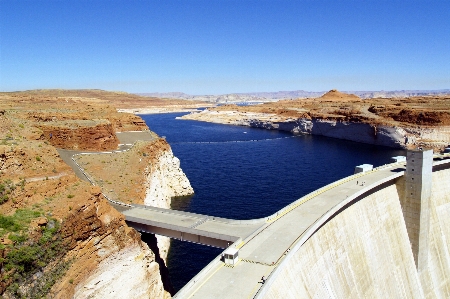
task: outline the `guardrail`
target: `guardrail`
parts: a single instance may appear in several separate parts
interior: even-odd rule
[[[72,155],[71,159],[86,178],[93,186],[97,186],[95,182],[79,164],[75,159],[74,157],[84,155],[108,154],[115,153],[119,153],[129,151],[135,145],[137,141],[132,144],[131,144],[130,148],[124,150],[120,150],[107,152],[102,152],[82,153]],[[102,192],[102,194],[108,201],[117,205],[125,206],[128,207],[132,207],[132,205],[111,199],[109,196]]]
[[[181,289],[172,297],[173,299],[180,298],[190,298],[189,294],[194,293],[197,289],[201,287],[201,285],[197,286],[196,290],[192,290],[193,287],[195,287],[197,282],[202,281],[206,281],[216,272],[225,265],[221,260],[223,256],[219,255],[214,259],[205,267],[192,279]],[[239,238],[237,241],[230,245],[230,247],[236,247],[243,241]]]
[[[403,166],[405,162],[395,162],[397,163],[386,164],[375,168],[370,171],[358,173],[344,178],[327,185],[312,192],[304,196],[290,204],[285,207],[279,211],[267,217],[266,218],[266,222],[270,223],[278,219],[288,213],[294,209],[310,200],[315,197],[338,186],[350,181],[377,171],[382,170],[388,168],[392,168],[396,166]]]

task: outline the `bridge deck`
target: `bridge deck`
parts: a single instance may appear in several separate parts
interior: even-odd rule
[[[145,206],[135,206],[122,212],[125,215],[127,223],[138,230],[154,233],[171,237],[214,246],[226,248],[240,238],[244,239],[250,235],[265,224],[265,219],[246,221],[233,220],[197,214]],[[226,242],[214,242],[214,240],[222,240]]]

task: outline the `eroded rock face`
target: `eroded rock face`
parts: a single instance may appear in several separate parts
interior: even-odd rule
[[[173,155],[172,150],[170,148],[164,148],[157,159],[153,159],[152,163],[146,168],[145,173],[147,179],[146,184],[146,191],[144,203],[146,205],[163,208],[170,209],[172,197],[192,195],[194,191],[188,179],[180,167],[180,160]],[[170,245],[170,239],[166,237],[156,236],[159,250],[162,259],[166,262],[166,260]]]
[[[72,128],[59,127],[50,125],[42,126],[41,127],[43,134],[41,138],[46,140],[54,146],[60,148],[78,150],[91,150],[95,151],[116,149],[119,143],[119,141],[115,133],[114,126],[108,121],[104,121],[92,126],[79,126]]]
[[[295,134],[309,134],[329,137],[364,143],[399,148],[408,148],[418,146],[427,146],[438,149],[445,147],[450,141],[450,127],[446,126],[432,127],[410,127],[406,126],[381,124],[357,121],[348,121],[331,118],[323,118],[307,117],[301,118],[283,117],[279,115],[266,113],[255,113],[231,111],[211,111],[205,110],[198,113],[192,113],[184,116],[181,118],[217,123],[238,125],[273,130],[277,130],[291,132]]]
[[[104,193],[119,201],[130,203],[143,204],[163,208],[170,209],[171,201],[173,197],[192,194],[193,190],[186,176],[180,168],[180,161],[174,156],[170,147],[165,139],[159,138],[151,141],[138,141],[129,151],[108,154],[84,155],[77,160],[84,169],[102,189]],[[109,259],[126,261],[129,257],[129,252],[136,252],[126,244],[125,249],[118,248],[113,241],[111,245],[112,250],[119,253],[103,262],[87,274],[86,279],[88,285],[95,283],[98,277],[114,277],[114,273],[108,275],[101,271],[108,271]],[[148,243],[154,253],[153,260],[157,262],[160,268],[154,268],[159,276],[161,268],[165,272],[165,263],[170,244],[170,238],[157,236],[153,243]],[[109,286],[105,281],[93,294],[109,294]],[[160,274],[166,290],[171,291],[170,284],[166,283],[164,273]],[[127,271],[116,266],[118,273]],[[142,264],[135,264],[131,267],[141,268]],[[142,277],[148,279],[143,273],[135,272]],[[149,235],[142,235],[143,239],[148,239]],[[97,224],[86,225],[91,228]],[[121,191],[126,189],[126,193]],[[146,262],[145,258],[142,263]]]
[[[164,298],[169,296],[164,290],[159,274],[159,267],[155,260],[155,255],[141,239],[139,234],[125,224],[124,216],[111,207],[102,196],[98,187],[93,187],[89,200],[75,210],[63,221],[62,234],[66,244],[70,249],[66,256],[68,260],[73,259],[74,261],[64,278],[53,287],[51,294],[56,298]]]
[[[144,204],[157,207],[168,208],[165,203],[168,202],[170,208],[170,199],[173,197],[190,195],[194,193],[192,188],[188,179],[180,167],[180,163],[179,159],[175,157],[170,149],[169,149],[161,153],[161,154],[154,164],[148,166],[146,170],[147,176],[147,189],[145,197]]]
[[[104,199],[100,189],[78,179],[69,167],[61,159],[55,147],[70,149],[101,151],[116,149],[119,142],[114,132],[121,131],[149,130],[143,120],[135,115],[118,113],[115,106],[107,104],[107,100],[95,98],[40,95],[36,94],[3,94],[0,100],[0,179],[11,191],[6,200],[0,207],[0,215],[12,215],[19,209],[39,210],[41,214],[33,219],[25,231],[29,236],[30,244],[37,244],[42,228],[60,223],[56,238],[62,237],[61,252],[35,272],[31,271],[17,282],[21,290],[27,293],[39,283],[51,286],[42,274],[48,273],[57,280],[46,297],[55,298],[169,298],[167,281],[162,280],[160,272],[161,258],[158,248],[151,243],[151,249],[141,239],[140,234],[126,225],[123,215],[114,210]],[[131,168],[141,188],[144,180],[143,171],[153,154],[159,155],[158,146],[170,148],[166,142],[156,142],[155,148],[135,157],[143,169]],[[6,298],[14,297],[11,290],[5,290],[14,282],[14,277],[1,270],[0,295]],[[0,243],[9,248],[0,249],[0,257],[5,258],[8,249],[22,245],[2,235]],[[52,275],[59,264],[64,264],[58,277]],[[144,201],[144,191],[135,191],[141,195],[138,200]],[[45,246],[55,244],[53,238]],[[120,180],[124,178],[126,173],[120,173]],[[170,200],[165,206],[170,207]],[[122,101],[121,95],[116,96]],[[167,250],[161,250],[165,255]]]

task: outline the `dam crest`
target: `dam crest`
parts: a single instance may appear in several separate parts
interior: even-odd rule
[[[176,294],[174,298],[380,298],[450,298],[450,256],[448,252],[450,236],[450,187],[447,183],[450,177],[450,161],[443,156],[433,157],[432,151],[408,151],[407,161],[390,164],[350,176],[323,187],[301,198],[272,215],[264,218],[251,220],[233,220],[183,212],[138,206],[133,206],[123,212],[129,225],[140,231],[159,234],[179,239],[228,249],[238,257],[224,261],[223,256],[218,256]]]

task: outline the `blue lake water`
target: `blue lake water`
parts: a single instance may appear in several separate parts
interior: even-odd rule
[[[169,114],[141,115],[151,130],[161,136],[165,136],[172,148],[173,154],[181,160],[181,167],[188,177],[195,192],[191,198],[176,199],[172,201],[172,208],[197,213],[227,218],[242,219],[260,218],[272,214],[297,199],[327,184],[352,174],[355,166],[362,164],[371,164],[376,167],[390,162],[390,157],[401,155],[405,155],[405,151],[330,138],[307,135],[294,136],[290,133],[244,127],[174,119],[185,113],[171,113]],[[170,279],[176,291],[182,287],[216,256],[223,250],[200,245],[172,240],[168,261]]]

